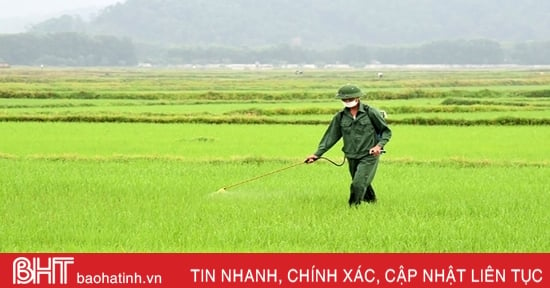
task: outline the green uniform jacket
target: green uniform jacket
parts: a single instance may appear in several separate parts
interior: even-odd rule
[[[319,144],[318,149],[314,154],[319,157],[326,152],[342,138],[344,143],[342,150],[347,158],[359,159],[369,155],[369,150],[377,144],[383,148],[390,139],[393,134],[381,114],[377,109],[359,103],[359,107],[356,119],[353,119],[353,117],[347,108],[337,113],[332,119],[328,127]]]

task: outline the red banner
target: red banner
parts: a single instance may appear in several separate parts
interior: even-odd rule
[[[550,253],[368,253],[204,253],[92,253],[28,254],[2,253],[0,257],[0,287],[200,287],[475,287],[550,287]]]

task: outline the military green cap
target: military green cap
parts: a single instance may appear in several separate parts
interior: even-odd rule
[[[341,87],[336,95],[336,98],[342,99],[357,98],[364,96],[363,92],[356,86],[354,85],[348,84]]]

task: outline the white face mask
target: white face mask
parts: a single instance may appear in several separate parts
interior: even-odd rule
[[[343,105],[348,108],[352,108],[356,106],[357,106],[358,102],[357,98],[352,101],[346,102],[347,101],[342,101]]]

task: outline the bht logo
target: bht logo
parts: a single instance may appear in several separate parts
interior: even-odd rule
[[[43,261],[38,257],[32,257],[31,259],[24,257],[18,257],[13,262],[13,278],[12,280],[14,285],[36,284],[40,284],[42,277],[47,276],[48,284],[56,284],[58,280],[58,284],[67,284],[67,269],[69,264],[74,264],[74,257],[52,257],[44,258],[48,261]]]

